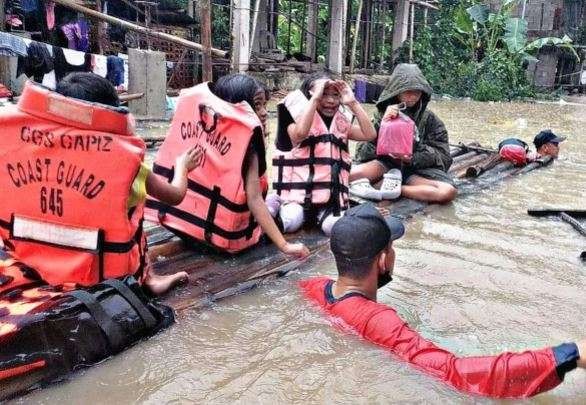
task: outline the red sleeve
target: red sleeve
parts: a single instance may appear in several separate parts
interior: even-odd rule
[[[362,335],[372,342],[390,349],[394,354],[455,387],[460,390],[470,393],[501,398],[513,398],[528,397],[553,388],[561,382],[556,371],[556,361],[552,348],[515,353],[506,352],[498,355],[492,356],[458,357],[423,338],[398,317],[395,311],[389,308],[374,315],[366,325]]]

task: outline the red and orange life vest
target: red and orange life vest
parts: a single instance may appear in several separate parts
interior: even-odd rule
[[[157,155],[153,168],[154,173],[171,181],[176,157],[195,145],[203,152],[202,163],[188,174],[188,189],[184,200],[177,206],[173,207],[151,198],[147,199],[145,217],[150,220],[159,222],[169,229],[228,252],[235,253],[257,243],[263,232],[255,221],[248,207],[244,186],[243,166],[251,143],[262,146],[257,146],[258,159],[264,161],[264,144],[260,121],[248,103],[231,104],[214,95],[206,82],[192,88],[182,91],[169,132]],[[253,142],[253,137],[260,137],[258,142]]]
[[[28,82],[17,105],[0,109],[0,125],[2,132],[0,139],[0,187],[2,198],[0,206],[0,236],[9,250],[21,261],[36,270],[47,283],[54,285],[73,283],[85,286],[93,285],[104,279],[131,275],[142,269],[144,254],[142,231],[143,206],[139,205],[128,212],[127,203],[133,182],[144,156],[145,144],[141,139],[133,135],[134,123],[131,115],[122,110],[65,97]]]
[[[273,160],[274,171],[273,176],[274,181],[273,187],[281,197],[283,202],[295,202],[303,205],[308,209],[315,207],[331,207],[336,215],[348,206],[348,187],[351,158],[348,152],[348,137],[351,127],[351,121],[339,110],[333,118],[329,129],[316,111],[308,137],[289,151],[276,151],[276,156]],[[297,90],[288,95],[281,103],[289,112],[295,121],[299,119],[308,104],[308,100],[301,91]]]

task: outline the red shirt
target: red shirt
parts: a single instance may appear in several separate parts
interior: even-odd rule
[[[578,351],[576,344],[564,344],[556,347],[515,353],[507,352],[493,356],[481,356],[459,357],[423,338],[400,318],[393,308],[370,300],[358,293],[350,293],[337,299],[332,295],[333,280],[322,277],[302,281],[300,285],[306,297],[320,307],[329,315],[341,320],[365,339],[383,347],[407,362],[464,392],[498,398],[520,398],[529,397],[551,389],[560,384],[566,372],[576,367]]]

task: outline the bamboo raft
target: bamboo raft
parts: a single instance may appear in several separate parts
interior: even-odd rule
[[[299,262],[290,259],[280,252],[271,244],[259,246],[237,255],[227,255],[204,253],[189,249],[182,241],[164,228],[150,224],[147,229],[149,244],[149,255],[157,273],[168,274],[180,271],[186,271],[190,278],[187,284],[178,288],[163,298],[163,302],[171,306],[176,310],[204,306],[214,301],[243,292],[269,280],[280,277],[299,267]],[[451,155],[455,160],[449,172],[455,177],[458,191],[458,199],[492,186],[510,177],[527,173],[551,164],[552,159],[548,157],[521,167],[515,167],[512,163],[502,160],[496,152],[476,144],[460,144],[451,147]],[[419,212],[427,211],[435,206],[423,202],[402,198],[393,202],[386,201],[378,204],[384,213],[406,219]],[[327,248],[328,240],[319,230],[305,230],[296,234],[286,235],[287,239],[303,242],[311,251],[310,257]],[[353,201],[358,204],[363,201]]]

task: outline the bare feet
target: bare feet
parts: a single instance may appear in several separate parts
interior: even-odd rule
[[[178,272],[174,274],[170,275],[157,275],[152,272],[150,272],[144,283],[151,293],[158,296],[164,294],[177,285],[188,280],[188,274],[185,272]]]

